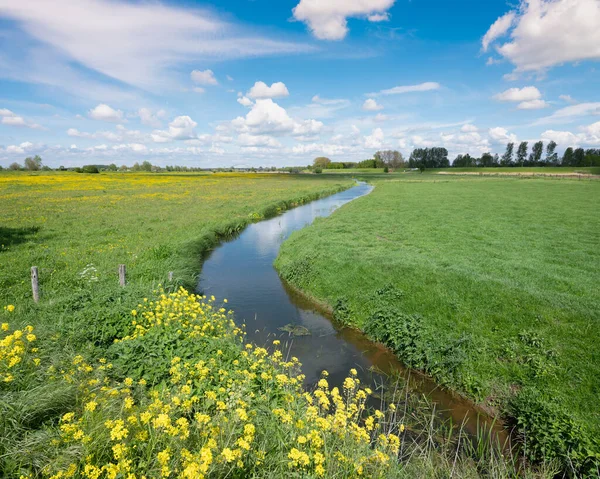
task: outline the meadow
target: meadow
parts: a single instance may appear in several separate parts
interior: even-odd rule
[[[201,296],[186,291],[195,287],[203,256],[218,242],[238,233],[246,224],[352,185],[350,178],[319,175],[189,174],[84,174],[56,172],[0,174],[0,476],[10,478],[97,478],[313,477],[552,477],[557,470],[552,460],[537,468],[522,468],[521,458],[508,454],[483,433],[476,444],[452,434],[452,427],[436,421],[427,405],[416,404],[408,409],[403,391],[376,410],[365,406],[373,392],[361,385],[353,369],[341,386],[329,385],[325,371],[316,389],[304,391],[301,364],[276,340],[264,346],[247,343],[243,329],[227,309],[227,299]],[[39,266],[41,298],[37,305],[31,298],[29,267]],[[117,265],[127,265],[127,285],[119,287]]]
[[[568,469],[574,464],[595,477],[600,463],[600,411],[598,407],[600,367],[599,343],[600,225],[600,183],[593,181],[467,177],[393,174],[385,182],[380,174],[371,178],[376,187],[372,193],[345,206],[331,216],[293,234],[283,245],[275,265],[283,278],[318,301],[328,304],[337,320],[365,331],[373,338],[389,345],[408,366],[425,371],[441,383],[503,415],[519,431],[527,456],[535,461],[559,458]]]

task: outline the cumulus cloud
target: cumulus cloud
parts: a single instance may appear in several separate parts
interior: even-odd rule
[[[371,148],[375,149],[383,147],[384,137],[384,131],[380,128],[376,128],[372,131],[371,135],[365,136],[364,140],[364,144],[365,148]]]
[[[579,127],[580,133],[574,133],[570,131],[565,131],[547,130],[542,133],[541,137],[545,140],[554,141],[561,147],[576,146],[585,146],[600,147],[600,120],[587,126]]]
[[[177,140],[187,140],[195,138],[198,136],[195,131],[197,123],[188,116],[178,116],[171,121],[167,130],[154,130],[151,135],[153,141],[157,143],[162,143]]]
[[[33,129],[44,129],[41,125],[31,122],[26,121],[23,117],[19,116],[10,110],[2,108],[4,109],[0,109],[0,124],[9,126],[22,127]]]
[[[286,86],[283,82],[277,82],[273,83],[270,87],[265,83],[261,81],[257,81],[252,88],[248,91],[247,96],[253,99],[261,99],[270,98],[285,97],[289,96],[289,92]]]
[[[243,133],[238,136],[238,143],[243,147],[251,147],[274,148],[280,148],[282,147],[281,143],[271,136],[267,135],[254,135]]]
[[[365,101],[362,106],[362,109],[366,111],[377,111],[383,109],[383,106],[377,104],[376,100],[370,98],[366,100]]]
[[[496,21],[484,36],[482,42],[482,49],[486,51],[490,44],[509,34],[510,38],[496,47],[497,52],[515,65],[515,72],[544,70],[563,63],[600,59],[600,2],[596,0],[522,0],[519,8],[508,13]]]
[[[477,132],[478,130],[478,129],[475,125],[468,123],[466,124],[465,124],[461,127],[461,131],[467,133],[473,132]]]
[[[536,87],[532,86],[528,86],[520,89],[518,88],[511,88],[501,93],[496,94],[493,98],[499,101],[520,102],[535,100],[540,99],[542,95]]]
[[[119,110],[114,109],[108,105],[104,104],[98,104],[95,108],[91,109],[88,113],[89,118],[96,120],[102,121],[113,122],[123,122],[123,112]]]
[[[530,110],[535,109],[542,109],[547,107],[550,106],[546,101],[540,99],[536,99],[534,100],[530,100],[521,102],[517,106],[518,109]]]
[[[488,129],[488,134],[493,141],[497,143],[516,142],[517,138],[515,134],[510,134],[507,129],[500,127],[497,127]]]
[[[388,19],[387,10],[393,5],[395,0],[330,0],[326,1],[318,0],[300,0],[299,4],[292,10],[294,18],[307,24],[312,34],[317,38],[323,40],[342,40],[348,32],[347,19],[351,17],[367,18],[371,22],[379,22]]]
[[[498,18],[491,26],[484,36],[482,40],[482,49],[485,53],[488,50],[489,44],[493,42],[496,39],[504,35],[511,27],[515,17],[515,12],[508,12],[508,13]]]
[[[253,102],[248,98],[244,96],[237,98],[237,102],[243,106],[248,107],[252,106],[253,104]]]
[[[156,127],[161,127],[161,119],[166,116],[166,112],[163,110],[158,110],[155,114],[150,108],[140,108],[138,111],[138,115],[142,124],[149,126]]]
[[[208,69],[203,71],[199,70],[193,70],[190,75],[192,81],[198,84],[205,85],[216,85],[219,83],[216,79],[212,70]]]
[[[112,142],[140,142],[149,141],[150,137],[138,130],[129,130],[122,125],[117,125],[114,131],[105,131],[107,130],[92,132],[94,133],[80,131],[75,128],[69,128],[67,131],[67,135],[71,137],[85,138],[88,139],[100,139]]]
[[[397,86],[389,89],[384,89],[377,93],[372,93],[368,94],[369,96],[384,95],[404,94],[406,93],[421,92],[437,90],[441,88],[440,84],[436,82],[424,82],[424,83],[412,85]]]

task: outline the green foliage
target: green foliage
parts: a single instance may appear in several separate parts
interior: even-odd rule
[[[322,168],[318,167],[313,170],[315,174],[321,174],[322,172]]]
[[[358,327],[391,347],[406,364],[424,370],[439,381],[493,408],[504,408],[518,391],[534,388],[544,392],[543,402],[560,407],[582,431],[582,444],[592,437],[600,437],[600,415],[597,404],[600,367],[595,354],[600,332],[595,326],[600,310],[595,285],[600,284],[600,271],[592,266],[600,263],[600,222],[588,212],[600,208],[600,183],[591,181],[534,179],[528,180],[398,174],[393,181],[371,177],[376,186],[372,193],[347,205],[329,217],[293,234],[283,245],[275,265],[283,276],[299,258],[312,258],[306,278],[299,269],[290,282],[318,300],[339,309],[339,298],[344,298],[345,323]],[[565,457],[559,452],[546,457]],[[554,173],[560,169],[542,168]],[[401,291],[400,298],[390,292]]]
[[[85,173],[91,174],[95,174],[99,173],[99,170],[97,166],[93,165],[87,165],[82,168],[82,172]]]

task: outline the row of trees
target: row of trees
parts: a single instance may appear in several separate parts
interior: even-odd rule
[[[452,165],[456,167],[491,167],[500,166],[507,167],[548,166],[569,166],[573,167],[596,166],[600,166],[600,149],[567,148],[561,158],[556,151],[557,144],[553,141],[548,142],[544,150],[544,145],[542,141],[534,143],[530,153],[528,150],[528,142],[525,141],[520,143],[515,153],[515,143],[511,142],[507,144],[505,152],[501,157],[497,154],[485,153],[479,158],[472,157],[467,154],[457,156]]]
[[[395,169],[405,167],[406,165],[403,155],[398,150],[382,150],[375,153],[373,158],[357,162],[332,162],[328,157],[317,157],[309,168],[330,169],[368,168],[382,168]]]
[[[37,155],[33,157],[27,157],[24,161],[23,165],[19,164],[20,163],[14,162],[9,165],[8,169],[16,171],[22,170],[33,171],[38,171],[43,169],[45,170],[49,170],[52,168],[46,167],[42,164],[42,160],[40,156]],[[4,169],[1,167],[0,165],[0,169]]]

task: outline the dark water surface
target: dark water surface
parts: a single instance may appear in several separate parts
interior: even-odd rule
[[[426,394],[437,406],[443,416],[452,418],[458,425],[467,417],[466,429],[475,432],[477,421],[491,424],[491,419],[470,403],[439,387],[431,379],[407,370],[387,348],[371,341],[361,332],[336,324],[327,312],[319,310],[317,306],[292,290],[281,280],[273,266],[281,245],[292,233],[312,223],[315,218],[329,216],[332,212],[346,203],[369,193],[373,187],[362,183],[347,190],[293,209],[271,219],[249,225],[240,235],[216,248],[204,262],[198,288],[203,294],[212,295],[219,299],[227,298],[229,302],[227,306],[234,311],[236,322],[246,324],[247,339],[259,345],[265,345],[275,339],[281,339],[284,351],[290,348],[290,354],[299,358],[308,387],[317,382],[323,369],[329,371],[329,384],[340,386],[351,368],[356,368],[363,384],[383,382],[383,377],[375,371],[395,372],[410,378],[410,388],[416,392]],[[289,324],[299,325],[308,329],[311,335],[292,337],[278,329]],[[501,425],[494,425],[494,429],[503,437]]]

